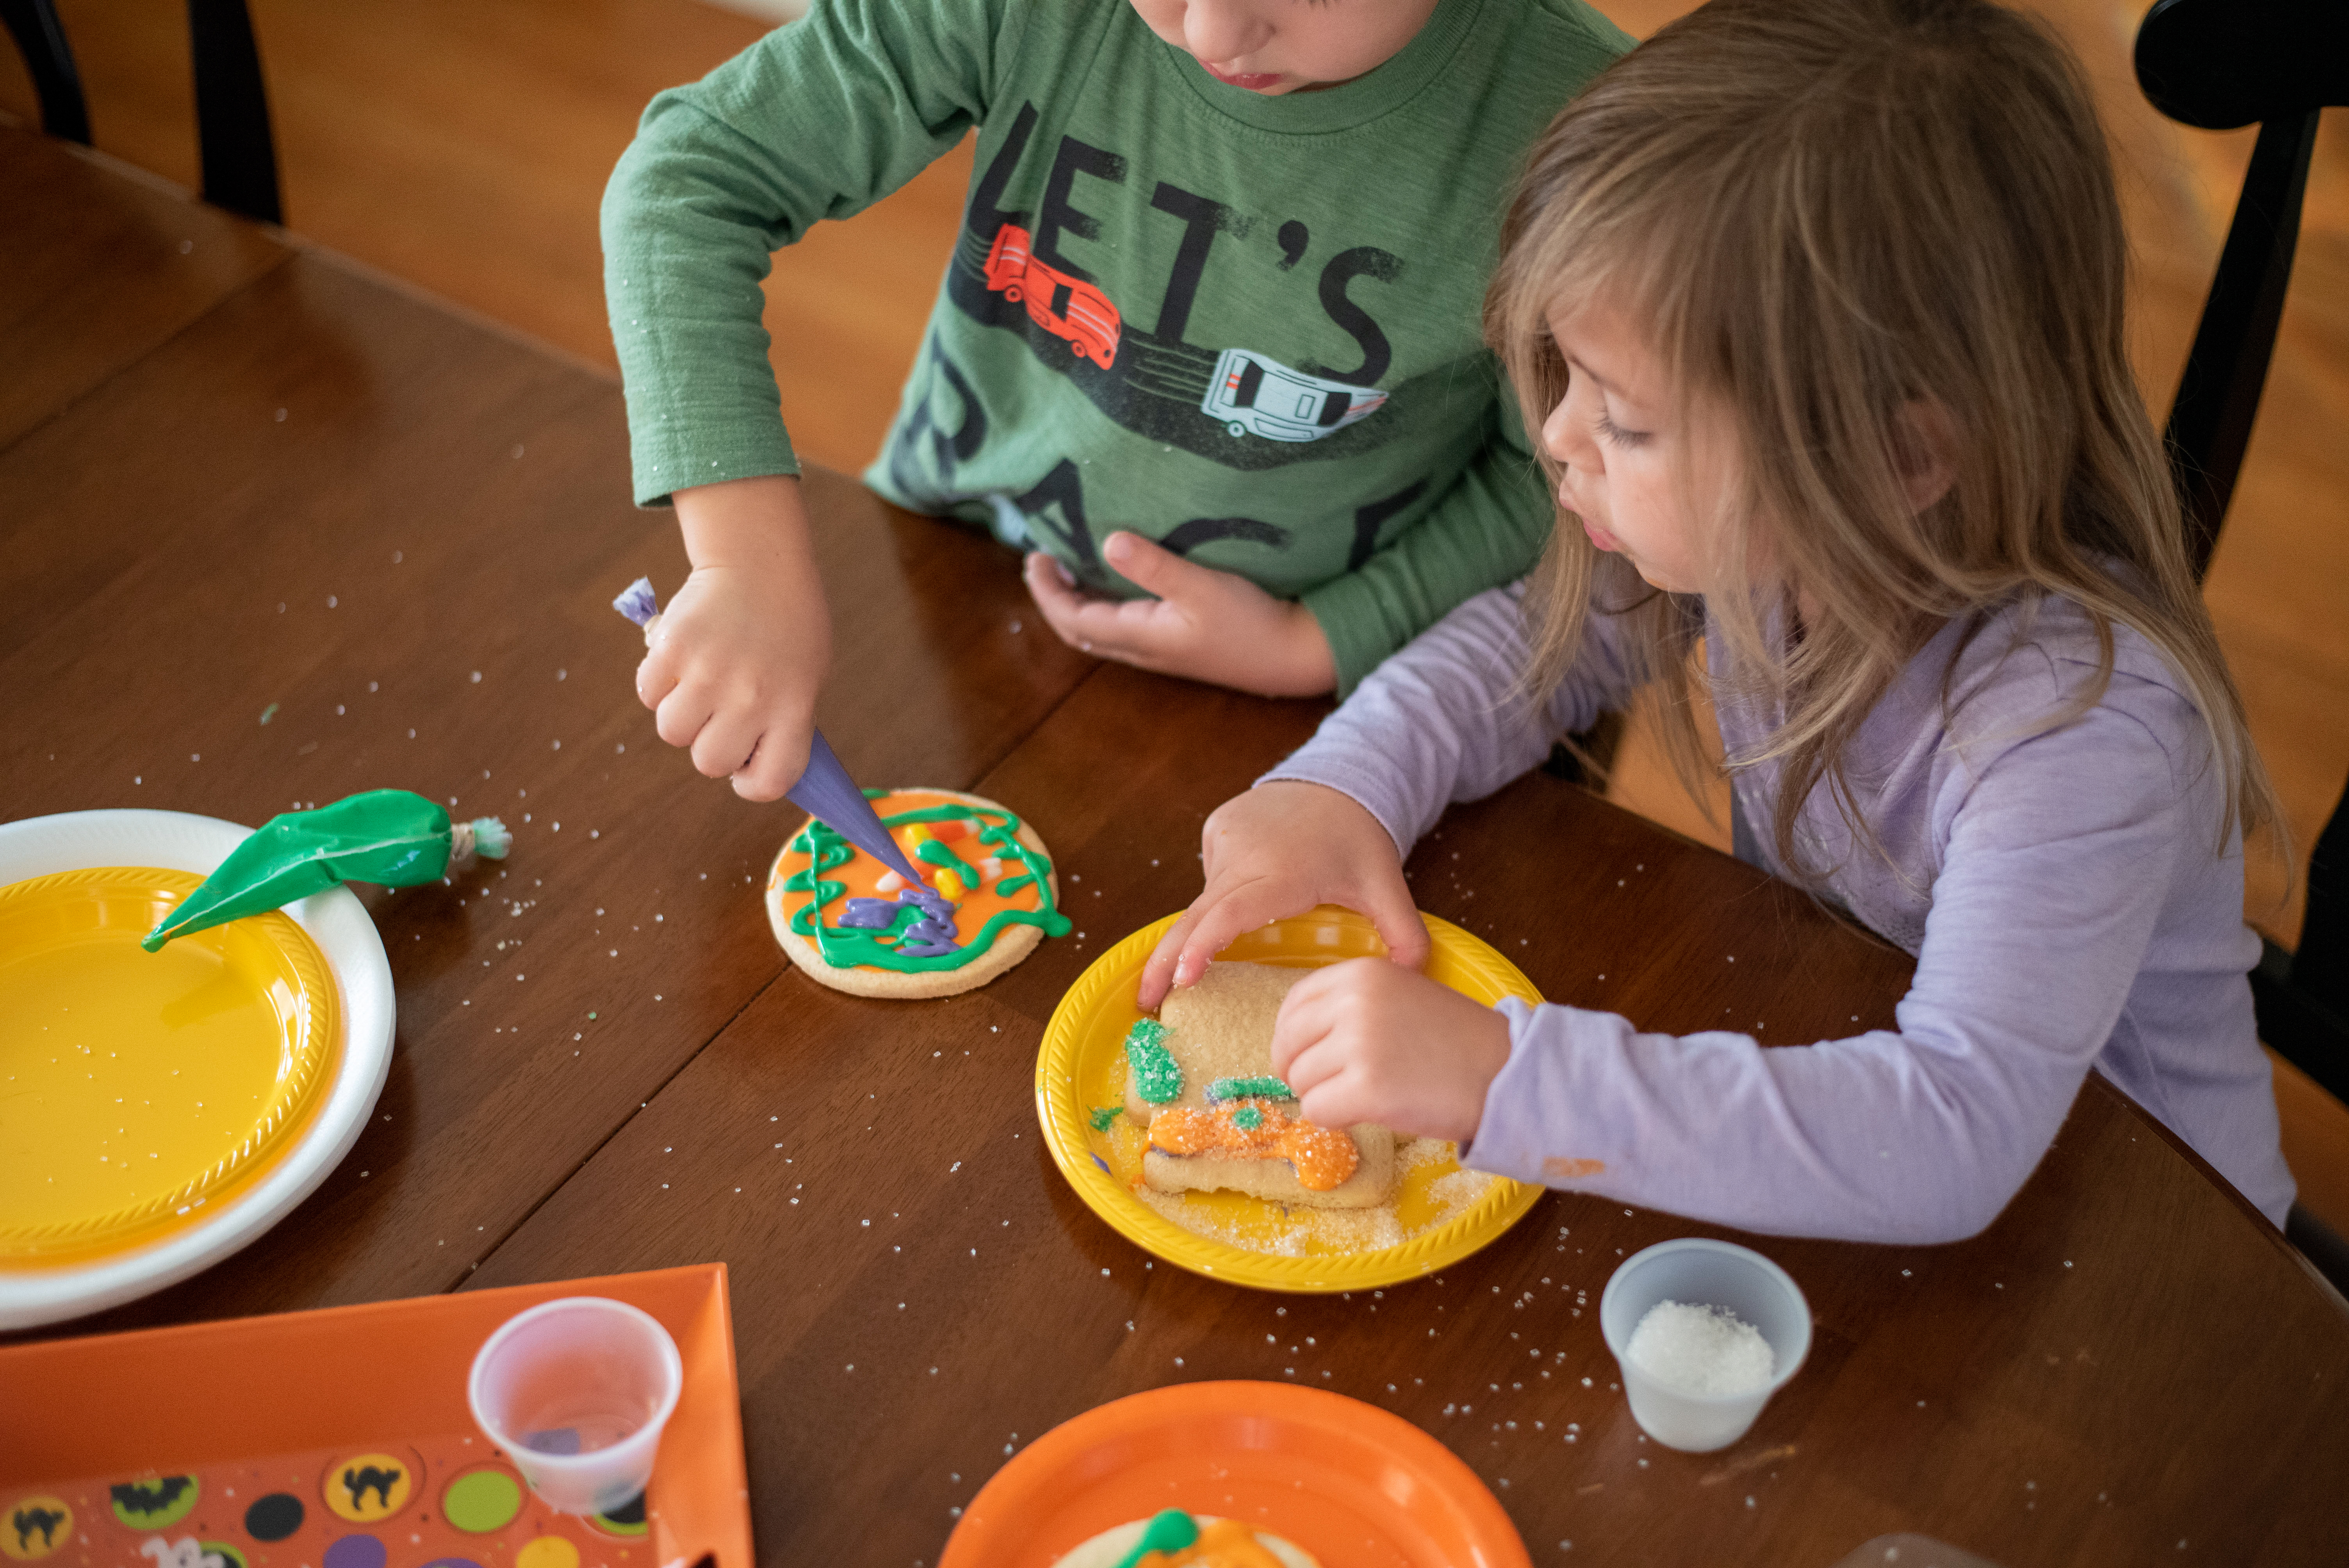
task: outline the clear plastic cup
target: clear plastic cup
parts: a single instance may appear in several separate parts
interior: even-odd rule
[[[1750,1249],[1713,1240],[1689,1238],[1660,1243],[1633,1255],[1617,1269],[1601,1295],[1601,1332],[1620,1369],[1623,1386],[1635,1419],[1652,1440],[1682,1451],[1704,1452],[1723,1449],[1744,1436],[1770,1398],[1791,1378],[1807,1356],[1813,1323],[1806,1301],[1794,1281],[1780,1266]],[[1627,1352],[1632,1334],[1650,1309],[1664,1300],[1724,1308],[1759,1331],[1775,1353],[1774,1375],[1765,1386],[1746,1395],[1708,1396],[1685,1393],[1644,1373]]]
[[[633,1305],[603,1297],[560,1298],[526,1310],[502,1325],[482,1346],[472,1365],[467,1393],[475,1422],[516,1466],[533,1492],[550,1507],[567,1513],[589,1515],[621,1508],[643,1492],[651,1477],[662,1429],[677,1405],[682,1384],[682,1360],[672,1338],[655,1318]]]

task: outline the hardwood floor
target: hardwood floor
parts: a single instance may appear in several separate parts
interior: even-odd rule
[[[698,76],[761,36],[761,23],[687,0],[250,0],[270,87],[288,227],[604,366],[614,364],[603,306],[596,210],[605,179],[652,93]],[[2255,845],[2246,913],[2287,944],[2301,923],[2296,870],[2349,777],[2349,132],[2339,110],[2327,117],[2312,175],[2296,270],[2258,425],[2206,593],[2289,815],[2292,861]],[[860,468],[879,444],[935,294],[970,169],[968,143],[850,223],[825,225],[778,258],[766,294],[784,416],[803,455],[836,468]],[[2150,405],[2166,410],[2226,228],[2253,132],[2206,133],[2168,123],[2137,92],[2127,51],[2142,6],[2116,0],[2037,0],[2089,69],[2114,143],[2138,268],[2133,347]],[[183,184],[196,179],[184,8],[175,0],[58,0],[86,86],[98,147]],[[1617,799],[1695,837],[1726,846],[1725,808],[1710,823],[1668,777],[1635,723],[1611,789]],[[1622,0],[1602,8],[1640,36],[1688,8],[1685,0]],[[13,49],[0,48],[0,111],[36,120],[32,93]],[[2349,1142],[2349,1113],[2326,1131],[2321,1093],[2293,1136]],[[2349,1173],[2323,1203],[2335,1227],[2349,1231]]]

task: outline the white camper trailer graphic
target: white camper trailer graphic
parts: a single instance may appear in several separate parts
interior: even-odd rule
[[[1222,422],[1233,438],[1252,434],[1272,440],[1309,443],[1368,417],[1386,402],[1386,393],[1309,376],[1251,351],[1231,347],[1220,354],[1201,410]]]

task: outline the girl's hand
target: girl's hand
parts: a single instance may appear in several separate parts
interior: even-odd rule
[[[1488,1088],[1510,1057],[1510,1037],[1505,1017],[1436,982],[1380,959],[1356,959],[1318,970],[1290,990],[1280,1009],[1272,1044],[1272,1068],[1299,1094],[1299,1115],[1319,1126],[1341,1128],[1370,1121],[1403,1133],[1468,1142],[1478,1130]]]
[[[831,648],[829,619],[796,479],[771,475],[681,490],[674,498],[693,571],[656,623],[636,679],[638,698],[657,714],[657,729],[664,742],[689,748],[696,769],[711,778],[730,777],[737,794],[753,802],[776,800],[799,780],[811,750],[815,698],[828,671]]]
[[[1144,967],[1137,998],[1143,1010],[1155,1009],[1172,985],[1195,984],[1216,954],[1243,933],[1328,903],[1368,914],[1386,944],[1392,964],[1415,968],[1424,962],[1430,944],[1387,831],[1367,810],[1343,793],[1317,784],[1278,780],[1258,786],[1222,804],[1202,827],[1205,891],[1162,940]]]
[[[1277,598],[1237,573],[1197,565],[1133,533],[1120,531],[1103,541],[1103,555],[1112,568],[1156,598],[1119,602],[1095,598],[1069,584],[1057,562],[1042,552],[1028,555],[1024,574],[1031,596],[1060,639],[1074,648],[1156,672],[1174,675],[1266,696],[1307,696],[1326,694],[1335,688],[1335,662],[1317,620],[1302,603]]]

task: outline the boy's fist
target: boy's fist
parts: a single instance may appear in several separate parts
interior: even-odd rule
[[[636,673],[636,695],[655,715],[662,740],[689,749],[696,769],[711,778],[730,778],[737,794],[755,802],[778,799],[799,780],[811,750],[815,698],[828,671],[831,645],[828,612],[812,559],[796,480],[774,475],[678,491],[675,500],[693,572],[647,634],[648,650]]]

